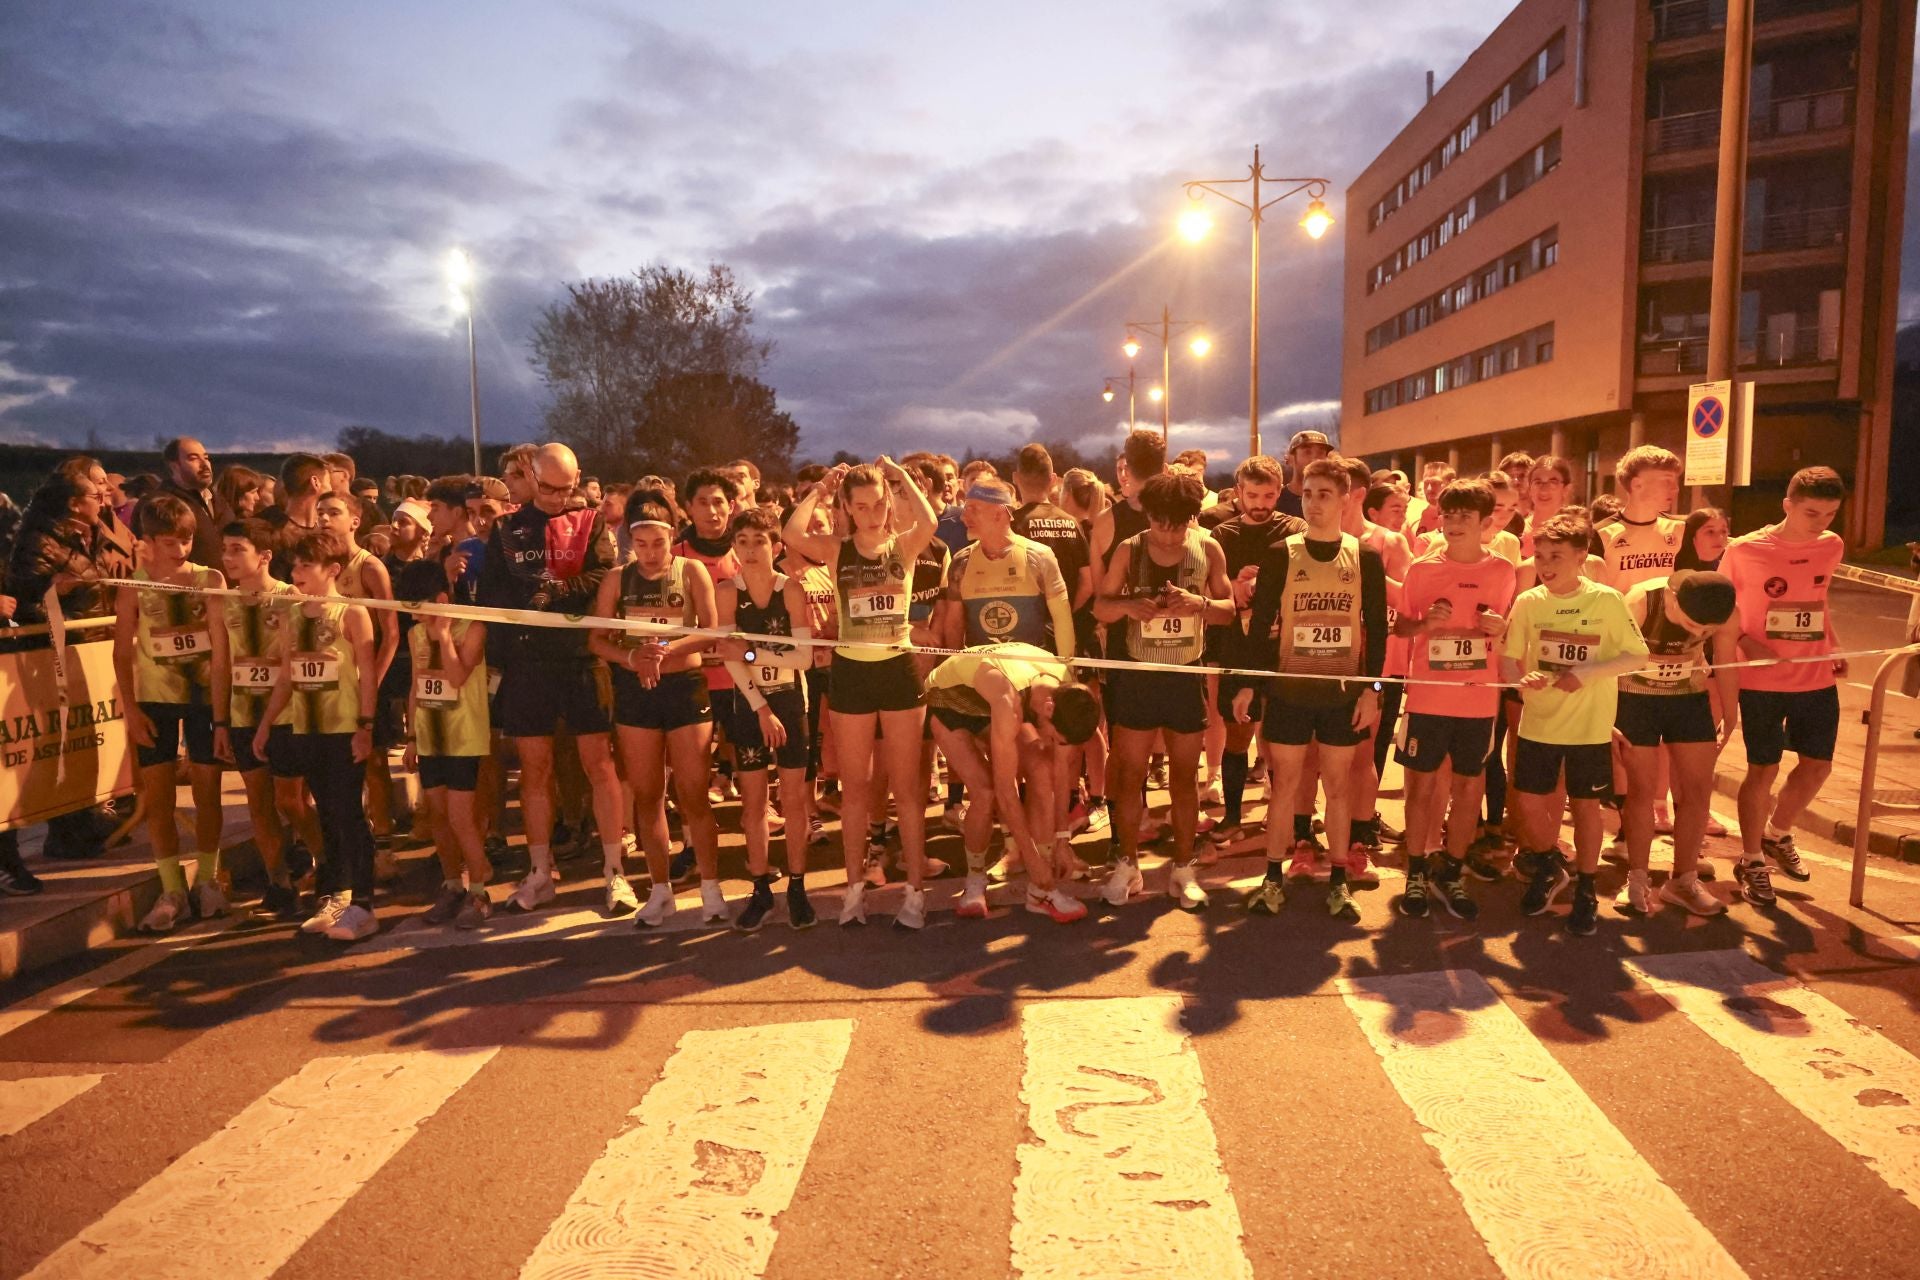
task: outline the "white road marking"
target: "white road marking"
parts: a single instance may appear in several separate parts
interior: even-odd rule
[[[1486,982],[1473,971],[1457,970],[1339,981],[1341,994],[1383,1063],[1387,1076],[1422,1126],[1495,1263],[1510,1277],[1590,1276],[1599,1258],[1611,1277],[1732,1277],[1744,1275],[1738,1264]]]
[[[1920,1060],[1808,987],[1766,968],[1740,950],[1632,958],[1626,962],[1681,1013],[1731,1052],[1789,1103],[1847,1149],[1865,1160],[1883,1180],[1913,1203],[1920,1204]]]
[[[181,951],[188,949],[234,928],[241,922],[241,916],[230,915],[211,921],[203,921],[179,932],[132,951],[73,979],[30,996],[0,1011],[0,1036],[7,1035],[47,1013],[93,994],[102,988],[148,968]]]
[[[0,1137],[6,1137],[19,1132],[51,1112],[96,1086],[105,1076],[98,1074],[31,1077],[0,1082]]]
[[[389,1053],[316,1059],[278,1085],[43,1261],[29,1277],[102,1277],[108,1280],[194,1280],[214,1272],[226,1280],[267,1280],[352,1197],[498,1050],[490,1048],[465,1051]]]
[[[522,1277],[640,1276],[757,1277],[763,1275],[776,1240],[776,1219],[789,1205],[851,1042],[854,1021],[839,1019],[685,1033],[654,1084],[632,1113],[633,1126],[607,1144],[521,1271]]]
[[[1223,1278],[1253,1275],[1242,1245],[1242,1227],[1204,1105],[1205,1088],[1197,1055],[1178,1021],[1182,1005],[1178,996],[1039,1002],[1022,1007],[1025,1060],[1021,1097],[1027,1109],[1028,1139],[1018,1149],[1012,1241],[1013,1271],[1023,1276],[1060,1280],[1120,1276]]]

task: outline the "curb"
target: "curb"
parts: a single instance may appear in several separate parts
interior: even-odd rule
[[[1843,814],[1838,810],[1817,800],[1805,809],[1796,825],[1801,829],[1851,848],[1855,838],[1856,822],[1854,813]],[[1920,836],[1870,828],[1868,840],[1868,852],[1888,859],[1911,864],[1920,864]],[[1716,769],[1715,790],[1721,796],[1737,800],[1743,774]]]

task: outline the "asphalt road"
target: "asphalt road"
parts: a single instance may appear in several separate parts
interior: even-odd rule
[[[257,921],[162,944],[123,943],[7,992],[0,1042],[0,1274],[136,1277],[639,1275],[898,1276],[1895,1276],[1920,1274],[1919,870],[1876,863],[1865,912],[1847,908],[1838,849],[1811,840],[1814,880],[1782,886],[1778,910],[1630,919],[1605,908],[1597,937],[1571,938],[1563,916],[1520,917],[1514,881],[1480,887],[1480,922],[1399,917],[1396,874],[1363,894],[1358,925],[1329,919],[1317,889],[1299,886],[1281,918],[1249,917],[1228,887],[1260,872],[1256,857],[1230,858],[1208,872],[1215,905],[1195,916],[1153,897],[1067,927],[1005,908],[988,921],[957,921],[944,885],[923,933],[890,928],[888,890],[864,931],[831,924],[832,877],[815,875],[826,924],[801,934],[776,921],[754,936],[691,925],[654,936],[597,917],[598,880],[576,878],[553,911],[461,938],[412,926],[432,874],[417,858],[382,907],[383,935],[350,950]]]

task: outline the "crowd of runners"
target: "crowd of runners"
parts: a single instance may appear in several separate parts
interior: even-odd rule
[[[697,885],[699,919],[750,930],[780,916],[795,929],[817,922],[807,878],[837,838],[845,874],[838,923],[865,924],[871,888],[904,878],[892,923],[922,928],[929,878],[960,877],[958,916],[988,916],[992,890],[1064,925],[1144,895],[1143,857],[1166,857],[1165,893],[1196,913],[1219,899],[1208,870],[1225,854],[1265,850],[1265,876],[1233,906],[1271,915],[1297,894],[1350,921],[1384,858],[1405,870],[1396,910],[1469,919],[1509,875],[1525,915],[1559,914],[1576,936],[1595,931],[1602,854],[1625,860],[1619,911],[1720,914],[1728,904],[1705,887],[1715,757],[1737,729],[1745,738],[1735,890],[1754,909],[1774,907],[1773,874],[1809,878],[1790,831],[1831,770],[1843,669],[1828,603],[1844,482],[1824,466],[1793,475],[1777,522],[1735,539],[1722,511],[1677,512],[1682,467],[1668,450],[1638,446],[1619,459],[1614,493],[1588,507],[1568,504],[1575,473],[1565,458],[1512,454],[1481,476],[1430,463],[1417,478],[1338,455],[1321,432],[1300,431],[1283,457],[1249,456],[1216,494],[1197,451],[1169,460],[1160,433],[1132,431],[1106,479],[1081,469],[1057,476],[1046,448],[1029,444],[1006,468],[926,453],[800,472],[792,488],[765,488],[752,461],[603,486],[557,443],[508,449],[497,476],[359,478],[345,455],[294,455],[235,502],[197,441],[168,445],[169,482],[133,502],[92,458],[66,462],[33,498],[6,576],[23,618],[46,603],[113,613],[116,672],[162,893],[141,927],[156,934],[230,909],[219,875],[222,770],[240,773],[266,883],[258,910],[343,942],[374,935],[377,885],[393,869],[393,759],[419,776],[412,839],[436,847],[442,885],[423,916],[430,925],[478,929],[496,912],[540,912],[596,849],[607,915],[658,928]],[[736,798],[752,892],[733,904],[721,894],[717,808]],[[529,870],[495,889],[510,799],[517,799]],[[1384,822],[1376,802],[1390,750],[1404,771],[1404,829]],[[929,810],[959,835],[964,867],[927,856]],[[196,819],[185,850],[174,811],[183,753]],[[15,854],[1,849],[0,888],[38,887]],[[1265,830],[1248,820],[1250,787],[1265,788]],[[1652,867],[1655,833],[1671,833],[1671,867]],[[1166,822],[1147,808],[1149,783],[1166,791]]]

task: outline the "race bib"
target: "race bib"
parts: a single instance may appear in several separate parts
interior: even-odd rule
[[[1640,681],[1648,685],[1664,688],[1675,688],[1691,683],[1693,665],[1689,660],[1653,659],[1637,673]]]
[[[1769,639],[1796,641],[1817,641],[1825,638],[1825,613],[1823,604],[1816,602],[1782,602],[1765,612],[1765,636]]]
[[[662,627],[683,625],[684,611],[670,609],[666,606],[627,606],[623,611],[623,619]],[[658,633],[627,631],[626,638],[634,644],[667,637]]]
[[[268,662],[255,658],[236,659],[232,667],[232,686],[235,691],[251,693],[268,693],[277,681],[280,668],[278,663]]]
[[[848,614],[851,619],[864,621],[886,619],[903,619],[907,611],[907,593],[903,588],[888,588],[855,590],[848,594]]]
[[[1600,637],[1593,635],[1553,631],[1542,631],[1539,637],[1536,658],[1537,669],[1552,672],[1559,672],[1591,661],[1600,643]]]
[[[294,653],[291,658],[291,683],[295,689],[304,692],[317,692],[334,690],[339,687],[340,661],[336,654],[317,652]]]
[[[1192,634],[1196,619],[1187,615],[1168,615],[1146,620],[1141,623],[1143,637],[1149,640],[1180,641]]]
[[[1297,624],[1292,627],[1293,651],[1296,655],[1313,656],[1329,656],[1344,655],[1350,652],[1355,628],[1345,623],[1317,623],[1313,624]]]
[[[148,636],[148,655],[154,661],[164,663],[183,663],[207,656],[211,651],[211,635],[205,627],[178,626],[150,629]]]
[[[1428,637],[1427,649],[1429,669],[1436,671],[1486,671],[1489,666],[1489,640],[1484,634],[1468,635],[1437,635]]]
[[[750,669],[755,687],[765,692],[794,687],[798,672],[791,668],[762,664],[757,664]]]
[[[460,692],[452,683],[444,671],[424,670],[415,672],[414,693],[418,705],[436,709],[451,709],[458,705]]]

